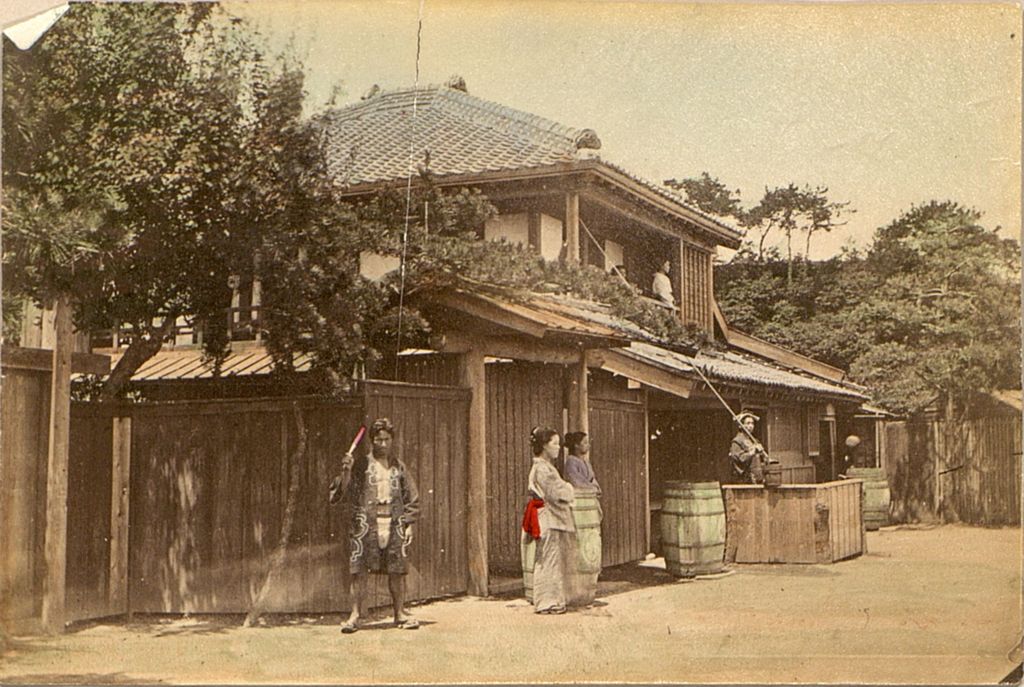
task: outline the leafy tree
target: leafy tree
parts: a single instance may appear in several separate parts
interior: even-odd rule
[[[830,231],[837,226],[836,220],[849,204],[830,201],[827,196],[828,189],[824,187],[798,187],[791,183],[785,187],[767,188],[760,202],[745,214],[744,225],[758,233],[758,257],[764,259],[766,238],[773,232],[781,232],[785,238],[787,265],[787,282],[792,284],[794,259],[793,246],[794,235],[803,232],[806,236],[805,260],[809,260],[811,238],[816,233]]]
[[[915,411],[939,398],[959,407],[968,407],[973,393],[1001,388],[1016,388],[1020,382],[1020,244],[980,225],[981,213],[952,202],[932,202],[911,209],[878,231],[866,262],[878,281],[878,287],[849,314],[852,325],[870,332],[872,343],[853,363],[850,372],[873,388],[878,400],[895,409]]]
[[[230,302],[229,275],[251,273],[260,235],[311,214],[317,202],[314,132],[298,124],[302,100],[301,70],[284,62],[272,65],[257,47],[253,32],[209,3],[76,4],[31,51],[21,52],[5,39],[4,90],[5,290],[44,303],[59,293],[72,294],[76,328],[89,331],[127,326],[130,345],[108,379],[102,396],[114,398],[142,363],[158,351],[181,317],[206,323],[204,345],[214,359],[223,354],[228,341],[223,310]]]
[[[743,252],[716,272],[716,296],[729,321],[741,329],[850,371],[854,380],[867,385],[881,405],[898,412],[915,412],[941,398],[959,408],[968,408],[973,393],[999,388],[1016,388],[1020,379],[1020,268],[1018,243],[980,225],[981,214],[952,202],[933,202],[911,209],[878,231],[866,255],[848,251],[828,261],[808,262],[791,284],[787,280],[784,260],[760,261],[751,251]]]
[[[707,213],[721,217],[742,218],[743,213],[740,201],[740,190],[729,190],[719,179],[710,176],[709,172],[702,172],[699,177],[685,179],[678,181],[674,179],[665,180],[664,184],[669,187],[683,192],[687,201],[698,208]]]

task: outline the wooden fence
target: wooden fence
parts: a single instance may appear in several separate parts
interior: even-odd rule
[[[362,392],[340,400],[288,398],[172,402],[128,405],[74,403],[71,414],[71,447],[68,465],[66,615],[67,622],[132,612],[248,612],[262,589],[290,507],[292,523],[286,556],[261,605],[266,611],[325,612],[348,609],[348,543],[342,507],[328,504],[327,487],[359,425],[386,414],[397,424],[396,449],[416,479],[421,495],[421,525],[415,528],[408,581],[408,600],[434,598],[466,591],[466,441],[469,392],[461,389],[369,381]],[[43,562],[48,374],[17,374],[5,369],[4,387],[2,537],[0,619],[13,631],[39,618],[45,567]],[[387,603],[386,583],[374,583],[371,605]]]
[[[886,422],[884,427],[885,465],[891,492],[893,519],[897,522],[911,522],[939,517],[948,520],[987,525],[1019,524],[1021,515],[1021,417],[1019,413],[1003,412],[973,417],[958,423],[937,419]]]
[[[561,432],[563,421],[563,366],[517,363],[490,363],[486,366],[487,406],[486,430],[488,489],[488,550],[489,566],[493,572],[518,575],[521,568],[519,544],[523,509],[527,499],[527,479],[531,467],[530,430],[535,426],[547,426]]]
[[[5,359],[2,387],[2,454],[0,458],[0,484],[3,490],[0,502],[0,619],[11,632],[40,618],[45,573],[44,560],[48,440],[51,374],[47,371],[9,367]]]

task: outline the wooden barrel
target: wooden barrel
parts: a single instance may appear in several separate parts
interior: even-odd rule
[[[576,490],[575,504],[572,510],[576,530],[575,569],[567,571],[567,602],[573,605],[585,605],[594,602],[597,586],[597,579],[602,567],[601,512],[598,498],[594,492]]]
[[[889,510],[891,498],[890,489],[884,469],[880,468],[870,468],[854,467],[848,469],[846,473],[849,478],[863,480],[862,486],[865,529],[872,531],[889,524]]]
[[[662,541],[667,570],[673,575],[684,577],[721,572],[724,566],[725,532],[726,517],[719,482],[668,482],[665,486],[661,519]]]

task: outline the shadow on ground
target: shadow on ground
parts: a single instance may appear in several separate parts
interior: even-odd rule
[[[65,674],[31,674],[12,676],[5,676],[3,680],[4,684],[62,685],[130,685],[169,684],[160,680],[142,680],[137,677],[126,675],[122,673],[86,673],[73,675]]]
[[[68,634],[83,632],[96,627],[117,626],[137,633],[150,635],[157,638],[180,636],[206,636],[222,634],[242,628],[246,616],[242,614],[213,614],[191,615],[169,614],[134,614],[130,617],[119,616],[76,623],[68,628]],[[262,615],[249,629],[255,630],[285,627],[297,629],[340,625],[348,617],[348,613],[309,614],[295,613],[277,613]],[[382,630],[395,628],[389,609],[371,611],[361,625],[360,630]],[[33,648],[31,640],[9,640],[8,650],[29,650]],[[421,626],[429,626],[432,622],[420,620]]]

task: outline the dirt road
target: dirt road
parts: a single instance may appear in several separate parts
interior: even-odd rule
[[[948,526],[932,529],[900,529],[868,534],[868,555],[830,566],[741,566],[733,576],[639,587],[625,582],[604,584],[604,605],[559,616],[535,616],[522,599],[463,599],[433,603],[414,610],[424,627],[416,631],[395,630],[383,621],[351,636],[338,632],[338,617],[274,619],[268,626],[245,629],[218,619],[151,619],[146,622],[93,625],[61,637],[19,640],[0,662],[0,682],[181,682],[194,683],[255,682],[276,683],[620,681],[723,682],[997,683],[1021,661],[1021,530]]]

